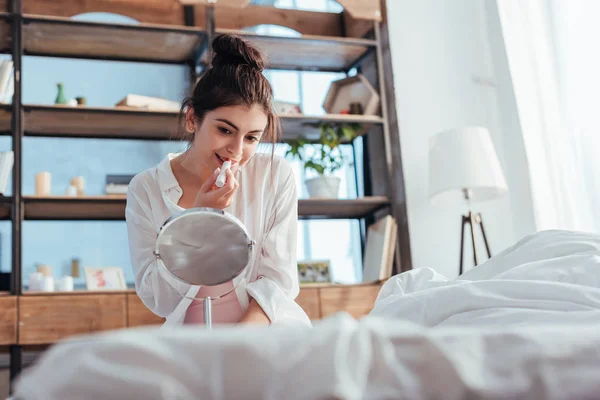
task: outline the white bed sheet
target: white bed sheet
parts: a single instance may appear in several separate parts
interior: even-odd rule
[[[48,399],[332,399],[455,399],[474,398],[497,399],[591,399],[600,397],[600,241],[597,236],[556,231],[537,234],[527,238],[483,265],[452,282],[428,269],[415,270],[392,278],[384,285],[371,315],[356,322],[346,314],[339,314],[318,323],[312,328],[276,327],[237,327],[216,329],[210,332],[198,327],[186,327],[169,330],[145,328],[87,336],[56,345],[33,367],[23,372],[17,384],[16,398],[25,400]]]

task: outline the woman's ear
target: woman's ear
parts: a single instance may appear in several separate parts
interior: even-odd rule
[[[192,107],[188,107],[186,111],[186,124],[185,128],[188,133],[195,133],[196,131],[197,126],[196,128],[197,123],[193,108]]]

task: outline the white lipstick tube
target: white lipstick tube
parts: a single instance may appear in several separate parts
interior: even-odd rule
[[[225,161],[222,166],[222,168],[217,178],[215,183],[218,188],[223,187],[226,181],[226,172],[231,166],[231,162],[229,161]]]

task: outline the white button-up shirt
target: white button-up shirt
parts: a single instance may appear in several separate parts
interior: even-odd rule
[[[237,297],[243,310],[248,308],[250,297],[256,300],[273,324],[299,322],[310,325],[309,317],[294,300],[299,292],[296,254],[297,236],[297,193],[294,175],[290,165],[283,158],[275,156],[272,162],[270,154],[256,153],[248,163],[237,171],[235,176],[240,185],[230,206],[224,210],[234,215],[244,224],[252,240],[256,241],[256,249],[247,274],[242,274],[235,280]],[[136,291],[143,302],[152,312],[167,319],[166,325],[182,325],[187,309],[200,287],[180,283],[168,273],[162,262],[157,260],[153,252],[159,230],[166,220],[174,214],[184,210],[177,204],[183,193],[171,169],[170,160],[179,155],[170,153],[158,166],[145,170],[134,177],[130,183],[127,196],[126,217],[131,261],[135,275]]]

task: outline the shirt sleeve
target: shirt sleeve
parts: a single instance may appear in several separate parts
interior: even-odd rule
[[[158,262],[154,254],[156,240],[158,233],[154,222],[151,216],[151,197],[144,181],[138,176],[131,181],[128,188],[126,211],[126,220],[129,243],[130,258],[135,277],[135,286],[137,294],[145,305],[158,316],[165,317],[172,313],[188,291],[190,286],[182,283],[169,276],[161,262]]]
[[[255,299],[270,320],[272,324],[291,324],[298,323],[311,326],[310,320],[304,310],[294,301],[299,293],[299,284],[296,255],[298,220],[298,200],[294,174],[289,164],[283,163],[288,168],[283,168],[283,179],[279,179],[279,188],[275,192],[275,197],[270,226],[263,241],[259,263],[257,280],[247,284],[247,291],[250,296]]]

